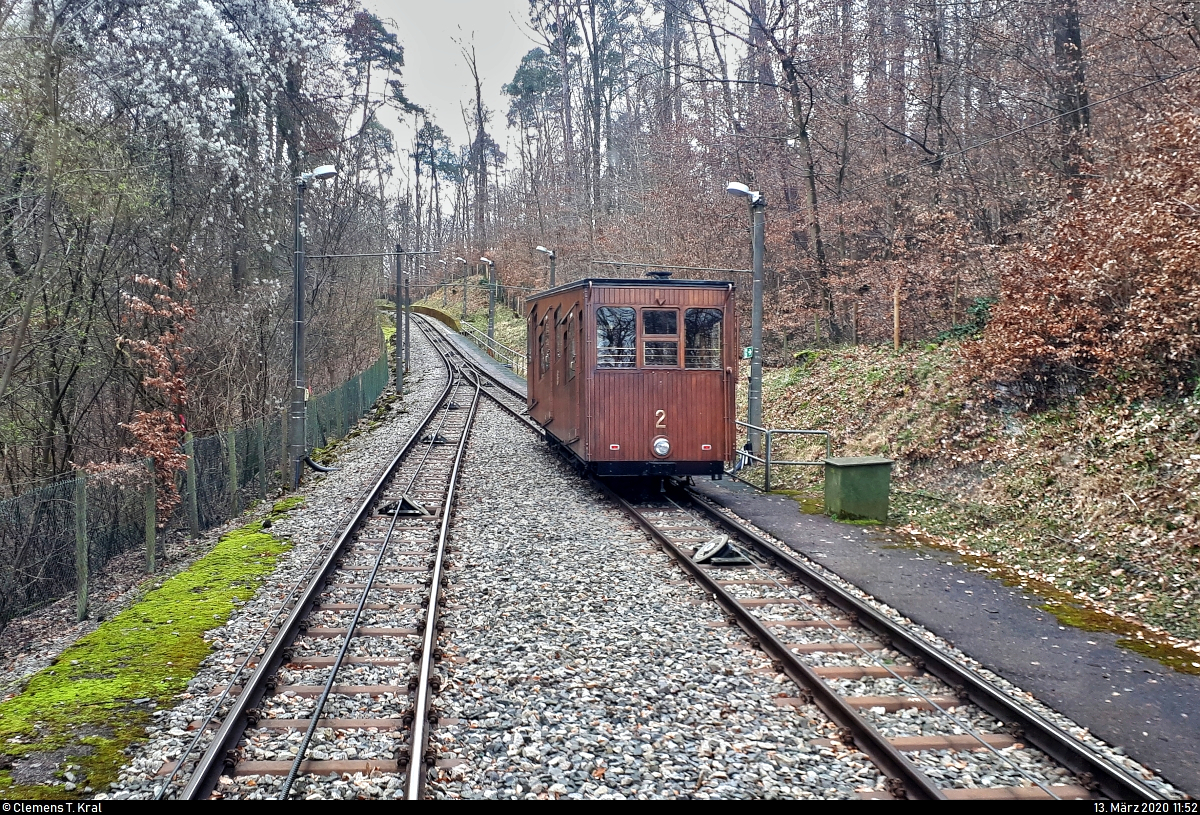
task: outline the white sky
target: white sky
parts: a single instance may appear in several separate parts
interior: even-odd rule
[[[472,80],[456,40],[468,47],[474,42],[485,107],[491,109],[492,117],[487,129],[504,150],[507,141],[506,128],[507,101],[500,88],[512,79],[522,56],[536,46],[525,27],[528,16],[529,0],[365,0],[364,5],[388,24],[404,47],[405,65],[401,76],[409,99],[429,111],[432,118],[458,146],[469,141],[461,110],[474,96]],[[384,114],[379,119],[396,133],[397,149],[407,152],[412,142],[411,117],[400,126],[392,115]]]

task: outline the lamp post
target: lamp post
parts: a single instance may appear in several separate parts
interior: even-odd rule
[[[410,369],[410,361],[411,339],[410,329],[411,319],[411,300],[409,288],[410,275],[405,278],[404,285],[404,357],[403,362],[406,375]]]
[[[404,300],[403,296],[404,288],[404,274],[403,270],[404,256],[404,247],[396,243],[396,394],[404,399]]]
[[[497,280],[495,270],[495,263],[491,260],[485,257],[481,257],[480,260],[488,265],[489,269],[489,292],[488,315],[488,323],[487,334],[489,341],[494,339],[495,308],[496,290],[496,284]]]
[[[462,321],[466,321],[467,317],[468,302],[467,295],[467,286],[469,271],[467,267],[467,261],[461,257],[455,257],[454,260],[464,265],[463,290]]]
[[[751,369],[748,399],[748,424],[758,427],[762,427],[762,348],[763,278],[765,222],[765,199],[759,191],[751,191],[745,184],[730,181],[726,188],[727,193],[748,199],[752,217],[752,233],[753,279],[752,302]],[[749,428],[748,435],[752,453],[756,456],[761,455],[761,436],[759,431]]]
[[[302,172],[295,180],[293,291],[293,382],[288,424],[288,451],[292,474],[292,489],[299,487],[302,465],[307,456],[306,445],[306,409],[307,391],[304,352],[304,313],[305,265],[304,197],[308,182],[315,180],[324,180],[336,176],[338,170],[332,165],[321,165],[311,172]]]
[[[447,261],[439,258],[438,263],[442,265],[442,279],[443,305],[444,309],[447,305],[447,284],[448,280],[447,267]]]
[[[555,276],[556,254],[554,250],[553,250],[540,245],[536,247],[536,251],[549,255],[550,265],[549,288],[553,288],[555,285]]]

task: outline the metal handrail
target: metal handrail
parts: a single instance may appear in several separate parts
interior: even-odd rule
[[[746,459],[765,464],[765,470],[763,491],[767,492],[771,491],[771,469],[772,465],[781,466],[824,466],[825,461],[803,461],[775,460],[772,455],[774,435],[816,435],[825,437],[826,458],[831,457],[831,436],[829,431],[782,428],[767,428],[754,425],[739,420],[735,420],[736,425],[764,434],[765,440],[764,456],[760,457],[747,450],[739,451],[738,455]]]
[[[508,365],[515,374],[523,378],[527,377],[527,361],[524,353],[503,344],[490,337],[484,332],[464,321],[460,323],[463,333],[494,358],[500,359]]]

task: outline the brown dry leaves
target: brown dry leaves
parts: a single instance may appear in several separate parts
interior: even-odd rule
[[[1146,127],[1130,140],[1136,146],[1119,157],[1106,177],[1091,184],[1081,203],[1067,209],[1049,246],[1033,247],[1015,258],[1002,275],[1002,296],[983,339],[972,350],[972,370],[977,375],[1014,387],[1029,404],[1046,404],[1094,378],[1120,386],[1129,395],[1150,395],[1183,390],[1200,357],[1200,170],[1200,116],[1187,110],[1168,114],[1155,125]]]
[[[156,504],[159,519],[166,519],[181,500],[175,485],[175,474],[186,468],[187,457],[180,448],[186,431],[182,414],[187,405],[188,391],[185,355],[191,350],[180,343],[186,324],[195,318],[195,310],[184,298],[189,288],[188,273],[181,256],[173,279],[165,281],[139,274],[134,275],[134,283],[150,292],[147,300],[135,294],[125,296],[130,313],[123,321],[132,328],[135,321],[146,336],[142,338],[118,337],[118,345],[127,351],[142,373],[141,383],[148,410],[137,410],[132,421],[121,425],[133,435],[134,443],[121,452],[137,460],[152,459],[156,486]],[[100,469],[123,465],[99,465]]]

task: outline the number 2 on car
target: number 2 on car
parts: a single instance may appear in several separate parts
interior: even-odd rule
[[[655,427],[657,429],[666,429],[666,411],[661,409],[655,411],[656,422]]]

